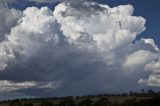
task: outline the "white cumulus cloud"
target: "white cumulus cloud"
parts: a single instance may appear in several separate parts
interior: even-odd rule
[[[115,91],[119,88],[119,90],[129,90],[138,89],[138,82],[150,85],[159,85],[159,62],[157,61],[160,57],[160,51],[152,39],[144,39],[134,42],[137,36],[146,29],[145,26],[146,21],[143,17],[137,16],[133,16],[134,8],[130,5],[121,5],[113,8],[107,5],[103,5],[91,2],[81,1],[67,1],[56,6],[54,11],[46,7],[39,8],[35,7],[29,7],[25,10],[21,12],[13,9],[8,9],[1,13],[3,21],[0,21],[0,23],[8,29],[7,31],[0,27],[2,40],[0,43],[0,69],[1,91],[7,88],[8,91],[15,91],[27,92],[23,89],[35,88],[40,89],[54,88],[54,95],[74,95],[97,92],[105,92],[106,90]],[[143,77],[146,73],[146,69],[152,72],[148,79],[144,79]],[[61,82],[60,86],[54,87],[55,82]],[[51,92],[47,92],[48,96],[53,94]],[[6,22],[13,23],[12,26]],[[43,81],[49,83],[38,83]],[[7,18],[7,16],[11,16],[13,18]],[[26,81],[33,81],[31,82],[24,82]],[[126,84],[120,84],[124,82]],[[77,89],[74,92],[73,89]]]

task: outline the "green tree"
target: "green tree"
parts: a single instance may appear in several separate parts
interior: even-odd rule
[[[11,102],[9,106],[23,106],[21,102]]]
[[[22,106],[34,106],[34,104],[32,103],[24,103],[24,105]]]
[[[105,98],[103,97],[99,99],[94,105],[95,106],[110,106],[111,104],[111,102],[107,99],[109,98]]]
[[[39,106],[54,106],[56,105],[51,102],[47,101],[46,101],[42,101]]]
[[[93,102],[92,100],[88,99],[84,100],[82,100],[79,104],[79,106],[92,106]]]
[[[66,99],[62,101],[59,103],[59,106],[75,106],[76,105],[73,99]]]

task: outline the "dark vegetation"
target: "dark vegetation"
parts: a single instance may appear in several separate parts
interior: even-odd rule
[[[141,92],[130,92],[129,94],[123,93],[125,94],[107,94],[97,95],[79,96],[74,97],[72,96],[66,97],[62,97],[44,98],[39,98],[27,99],[23,99],[9,100],[0,102],[0,106],[160,106],[160,92],[155,92],[151,90],[146,91],[142,90]]]

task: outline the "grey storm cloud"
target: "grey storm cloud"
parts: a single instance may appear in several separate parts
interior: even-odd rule
[[[0,1],[1,3],[6,2],[15,2],[17,0],[2,0]]]
[[[0,47],[0,93],[15,93],[33,96],[56,96],[77,95],[98,93],[105,92],[121,92],[140,89],[140,88],[150,86],[160,86],[160,79],[159,75],[160,65],[159,61],[160,57],[160,49],[155,44],[153,39],[142,39],[133,43],[137,36],[146,29],[145,26],[146,21],[143,17],[137,16],[133,16],[134,8],[130,5],[122,5],[112,8],[107,5],[104,5],[82,0],[77,3],[77,1],[66,1],[59,4],[55,7],[55,10],[51,10],[46,7],[39,8],[35,7],[28,7],[26,10],[22,11],[14,9],[9,9],[2,6],[0,10],[0,40],[1,38]],[[41,94],[37,93],[41,90]]]
[[[6,2],[10,3],[15,2],[26,1],[30,1],[42,3],[48,3],[60,1],[61,2],[65,0],[1,0],[0,3],[5,3]]]

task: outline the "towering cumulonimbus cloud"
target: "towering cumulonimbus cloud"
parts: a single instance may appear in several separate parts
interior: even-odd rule
[[[160,86],[159,68],[160,51],[152,39],[142,39],[136,42],[135,40],[138,35],[146,29],[145,26],[146,21],[143,17],[137,16],[133,16],[134,8],[130,5],[122,5],[112,8],[107,5],[98,4],[94,2],[84,1],[67,1],[66,1],[57,5],[53,11],[46,7],[39,8],[35,7],[29,7],[23,11],[4,8],[4,10],[0,10],[1,14],[0,19],[4,19],[0,22],[3,27],[0,27],[1,32],[0,53],[0,84],[1,88],[0,92],[7,88],[7,92],[16,92],[35,95],[36,96],[51,96],[56,95],[60,96],[69,95],[80,95],[94,93],[123,91],[136,90],[142,87],[142,85],[138,83]],[[152,74],[150,76],[146,70],[151,70]],[[143,78],[148,74],[149,78]],[[5,17],[13,17],[11,18],[3,18]],[[37,93],[41,90],[41,94]],[[12,23],[14,24],[8,24],[7,22]],[[6,27],[5,30],[2,28]]]

